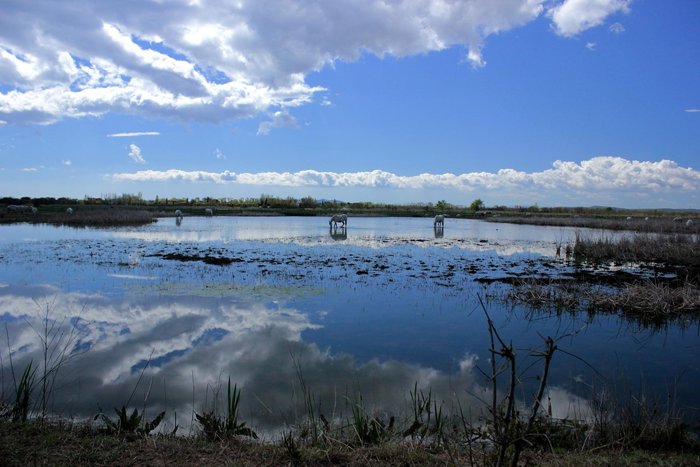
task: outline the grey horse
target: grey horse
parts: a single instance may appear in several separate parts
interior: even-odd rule
[[[347,226],[347,215],[345,214],[334,214],[329,221],[329,226],[336,227],[337,229],[338,224],[342,224],[343,229]]]

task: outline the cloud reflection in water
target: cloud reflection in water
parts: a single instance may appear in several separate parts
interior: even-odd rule
[[[121,407],[137,387],[131,406],[147,406],[151,414],[164,409],[171,417],[177,412],[177,423],[186,430],[193,410],[201,411],[212,397],[211,388],[219,388],[229,376],[242,390],[242,417],[257,430],[273,433],[300,421],[304,411],[304,398],[300,388],[300,375],[327,418],[348,416],[348,403],[360,391],[368,410],[404,415],[408,406],[409,391],[417,383],[419,388],[430,388],[446,410],[456,409],[457,397],[465,411],[479,412],[478,397],[485,398],[489,389],[482,386],[475,370],[478,359],[474,354],[465,354],[454,373],[449,373],[421,365],[394,360],[381,361],[374,359],[360,365],[348,354],[336,355],[302,340],[302,331],[319,328],[304,313],[280,304],[206,296],[140,296],[117,299],[96,294],[66,293],[52,286],[11,287],[0,288],[0,312],[9,334],[14,368],[23,368],[30,360],[41,361],[41,347],[36,324],[46,311],[63,329],[62,339],[66,339],[72,326],[75,337],[69,348],[77,354],[60,371],[52,400],[52,411],[63,416],[90,417],[101,407],[109,414],[112,407]],[[554,388],[550,392],[555,415],[586,412],[583,402],[562,389]],[[5,386],[13,380],[6,365],[2,369]],[[143,369],[145,378],[136,387]]]

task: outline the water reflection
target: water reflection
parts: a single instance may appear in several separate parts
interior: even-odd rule
[[[332,239],[336,241],[341,240],[347,240],[348,236],[347,235],[347,227],[345,226],[337,226],[333,227],[329,227],[329,234]]]
[[[436,239],[443,238],[444,236],[444,224],[436,224],[434,227],[434,235]]]
[[[435,229],[431,219],[397,218],[353,218],[353,231],[339,229],[326,234],[325,228],[326,218],[306,217],[240,218],[219,216],[214,218],[191,217],[177,229],[173,229],[168,222],[160,222],[140,228],[115,230],[112,235],[117,238],[170,243],[195,242],[209,242],[227,244],[238,242],[259,242],[268,244],[291,243],[307,246],[322,245],[336,240],[334,233],[342,234],[347,244],[360,247],[385,248],[400,244],[409,244],[430,248],[436,245],[424,243],[429,239],[438,239],[441,248],[458,248],[476,252],[491,251],[500,255],[531,253],[553,256],[557,245],[573,241],[576,232],[585,233],[585,229],[533,226],[514,226],[506,224],[490,224],[480,221],[453,219],[447,232],[443,229]],[[590,235],[603,235],[597,231],[591,231]]]
[[[360,392],[367,409],[408,416],[408,396],[415,383],[420,388],[430,388],[447,413],[460,407],[476,416],[482,411],[481,399],[486,399],[490,389],[482,385],[475,368],[480,357],[467,351],[449,372],[418,364],[391,359],[358,362],[349,354],[337,354],[302,339],[302,332],[319,328],[304,313],[279,303],[264,306],[259,303],[231,302],[201,297],[196,300],[175,300],[171,297],[144,297],[138,300],[113,300],[100,295],[64,293],[50,286],[0,288],[0,305],[5,312],[0,318],[7,327],[10,341],[1,343],[11,352],[14,368],[24,368],[30,360],[42,361],[42,344],[34,330],[47,313],[55,327],[49,338],[70,357],[58,373],[50,409],[64,416],[90,417],[101,407],[106,410],[122,406],[136,387],[136,400],[143,401],[148,393],[146,405],[152,414],[164,410],[172,417],[177,413],[180,426],[185,428],[193,409],[201,412],[212,388],[216,388],[230,376],[243,391],[242,415],[256,429],[273,434],[302,419],[305,401],[299,386],[305,384],[327,417],[343,418],[349,415],[350,408],[341,401],[353,401]],[[587,409],[583,401],[562,388],[553,387],[550,393],[556,414],[581,416]],[[12,382],[10,369],[3,366],[3,382]]]

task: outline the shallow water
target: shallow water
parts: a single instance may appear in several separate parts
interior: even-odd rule
[[[647,398],[665,398],[669,389],[675,392],[681,407],[698,407],[700,374],[696,358],[700,345],[697,322],[676,323],[654,331],[612,316],[554,315],[509,307],[488,298],[505,286],[483,285],[477,280],[543,272],[553,275],[570,272],[574,266],[555,256],[556,245],[572,241],[577,230],[558,227],[525,226],[447,219],[443,233],[434,231],[431,219],[395,218],[350,218],[347,232],[329,230],[326,218],[255,217],[189,218],[177,227],[173,218],[140,228],[78,229],[31,225],[0,226],[0,320],[4,327],[1,345],[3,398],[12,396],[12,367],[16,374],[31,359],[42,360],[42,339],[55,345],[54,366],[60,366],[47,405],[52,414],[83,417],[126,404],[167,412],[169,426],[189,427],[193,412],[207,409],[229,376],[242,390],[243,419],[259,431],[271,433],[300,421],[304,411],[303,387],[312,392],[326,414],[342,418],[359,391],[367,408],[401,414],[414,384],[435,391],[448,409],[458,403],[479,410],[476,395],[490,391],[477,366],[488,371],[489,336],[481,296],[503,339],[515,343],[523,370],[531,362],[530,349],[543,346],[541,336],[559,337],[559,347],[577,357],[556,353],[552,369],[550,397],[554,416],[586,416],[590,394],[605,384],[620,391],[643,388]],[[534,382],[537,366],[522,374],[526,385]],[[587,235],[612,234],[577,229]],[[55,324],[48,333],[41,323]]]

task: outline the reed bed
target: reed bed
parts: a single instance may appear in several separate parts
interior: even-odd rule
[[[695,234],[700,233],[700,219],[685,217],[678,221],[671,217],[634,217],[629,220],[625,217],[611,217],[603,216],[599,217],[583,216],[489,216],[484,219],[490,222],[497,222],[530,225],[555,226],[598,229],[621,231],[631,231],[645,233],[668,233]],[[691,226],[687,225],[687,220],[692,220]]]
[[[116,209],[80,209],[70,214],[66,212],[40,212],[28,221],[35,223],[43,223],[55,225],[64,225],[74,227],[96,227],[135,226],[149,224],[154,221],[154,217],[153,213],[146,210],[126,209],[114,208]]]
[[[652,280],[646,280],[624,284],[620,287],[595,287],[589,284],[566,281],[544,281],[524,278],[521,282],[514,284],[513,288],[504,294],[503,299],[508,302],[524,304],[532,308],[574,312],[580,311],[613,313],[618,312],[645,321],[650,320],[655,321],[671,319],[700,313],[700,287],[687,282],[679,286]]]
[[[663,263],[670,266],[700,266],[700,243],[697,236],[687,235],[637,234],[619,238],[607,237],[591,238],[577,232],[573,249],[573,255],[576,260],[597,263],[605,261],[630,262],[652,262]]]
[[[614,293],[598,293],[590,294],[587,298],[589,309],[607,311],[614,311],[619,310],[625,313],[637,315],[649,315],[665,317],[672,317],[680,315],[700,312],[700,288],[687,283],[679,287],[672,287],[668,284],[661,284],[650,281],[640,283],[627,284]]]

